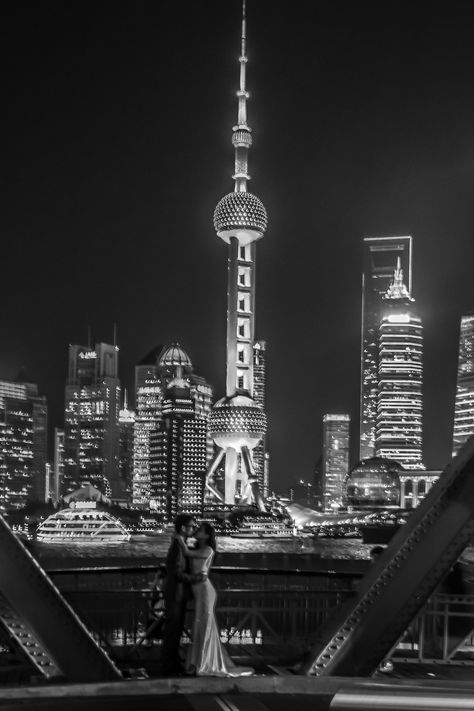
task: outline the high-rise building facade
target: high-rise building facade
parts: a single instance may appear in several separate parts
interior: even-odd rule
[[[422,469],[423,397],[422,391],[423,379],[423,330],[421,320],[414,310],[413,299],[403,281],[403,271],[399,262],[395,271],[393,280],[383,300],[383,313],[379,329],[378,388],[376,431],[376,456],[397,461],[406,469]]]
[[[346,414],[324,414],[323,419],[323,445],[322,468],[322,491],[323,507],[325,511],[330,511],[338,508],[343,505],[344,493],[344,483],[349,471],[350,422],[350,416]]]
[[[137,366],[136,379],[136,406],[134,432],[133,477],[133,501],[135,505],[146,507],[165,514],[168,510],[166,500],[168,495],[167,480],[163,472],[168,470],[168,457],[165,453],[163,421],[166,413],[168,422],[171,415],[164,411],[169,409],[168,387],[178,378],[186,383],[194,417],[200,420],[202,433],[202,442],[207,462],[212,455],[212,443],[207,431],[207,422],[211,408],[213,391],[204,378],[194,373],[192,363],[188,355],[179,344],[175,343],[170,346],[155,349]],[[176,414],[173,428],[179,418],[171,407],[171,412]]]
[[[58,503],[60,499],[61,493],[63,487],[62,484],[64,477],[65,440],[65,431],[61,428],[55,428],[54,433],[54,448],[53,471],[53,499],[54,503]]]
[[[453,457],[457,453],[468,438],[474,434],[474,313],[462,315],[460,329],[455,406],[453,442]]]
[[[119,469],[124,498],[129,503],[132,499],[133,463],[134,436],[135,416],[135,412],[128,407],[128,400],[127,391],[125,388],[123,407],[119,412]]]
[[[407,236],[393,237],[365,237],[363,243],[364,256],[363,265],[362,289],[361,342],[360,410],[360,460],[373,457],[375,453],[375,432],[377,415],[378,381],[378,334],[383,311],[383,298],[389,288],[398,259],[404,274],[408,291],[412,293],[412,236]]]
[[[150,507],[171,521],[179,513],[189,513],[195,515],[202,515],[205,476],[208,462],[208,442],[207,425],[208,414],[202,411],[197,400],[193,397],[189,382],[181,377],[177,377],[168,385],[163,401],[162,418],[159,428],[151,433],[150,440],[151,459],[150,463],[151,479],[150,485],[151,491]]]
[[[246,13],[244,0],[241,26],[240,79],[237,120],[232,133],[232,144],[234,148],[234,190],[220,200],[214,212],[214,226],[217,234],[228,246],[227,370],[226,377],[226,397],[216,403],[210,416],[210,432],[216,445],[216,455],[208,472],[206,486],[223,504],[248,503],[255,501],[260,508],[265,509],[251,452],[260,442],[266,431],[266,418],[264,412],[254,398],[255,288],[256,241],[264,236],[267,225],[267,213],[260,199],[248,191],[248,156],[252,141],[252,133],[247,121],[247,101],[249,97],[246,87]],[[215,485],[215,475],[223,460],[225,469],[224,491],[219,491]]]
[[[253,397],[257,405],[265,412],[266,378],[266,341],[262,340],[255,341],[253,349]],[[266,449],[266,438],[265,435],[253,450],[252,457],[259,487],[265,499],[269,493],[269,465],[270,461],[269,454]]]
[[[120,402],[120,382],[118,376],[118,346],[104,343],[96,343],[94,350],[87,346],[69,345],[69,361],[68,378],[65,390],[65,421],[64,425],[65,437],[64,472],[61,492],[62,496],[80,487],[89,482],[104,494],[113,498],[122,498],[123,492],[119,469],[119,431],[118,418]]]
[[[21,373],[15,381],[0,380],[0,512],[10,508],[22,508],[29,499],[45,501],[47,449],[47,402],[45,397],[39,395],[38,387]]]

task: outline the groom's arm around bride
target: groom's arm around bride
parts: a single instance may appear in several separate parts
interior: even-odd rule
[[[165,591],[166,616],[163,643],[163,669],[165,674],[170,675],[183,673],[183,666],[179,654],[179,645],[184,623],[187,604],[192,596],[191,585],[204,579],[202,575],[192,575],[189,571],[189,562],[184,554],[183,547],[188,539],[194,532],[196,526],[193,516],[182,514],[175,519],[175,534],[171,542],[166,559],[167,575]]]

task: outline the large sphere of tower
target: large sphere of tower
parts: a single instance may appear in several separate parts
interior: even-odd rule
[[[240,245],[244,246],[262,237],[267,227],[267,215],[265,207],[259,198],[248,192],[231,192],[223,197],[219,202],[214,213],[214,226],[218,236],[228,243],[232,237],[237,237]]]
[[[219,447],[226,449],[230,448],[239,451],[245,446],[252,450],[260,442],[266,431],[267,425],[266,415],[250,396],[237,394],[231,397],[225,397],[215,403],[209,419],[209,433]]]

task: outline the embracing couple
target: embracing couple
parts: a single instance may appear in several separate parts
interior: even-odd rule
[[[166,559],[167,575],[165,590],[166,618],[163,642],[163,668],[166,675],[186,674],[204,676],[244,676],[253,674],[253,669],[235,666],[220,641],[220,635],[215,616],[216,592],[209,578],[216,551],[216,537],[214,528],[208,523],[203,523],[198,527],[195,520],[191,515],[179,514],[175,522],[175,530]],[[187,605],[194,598],[194,616],[192,628],[192,640],[184,666],[179,654],[181,636],[183,632]],[[187,540],[193,536],[198,544],[195,549],[190,549],[187,544]]]

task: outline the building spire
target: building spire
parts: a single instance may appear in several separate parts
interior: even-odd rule
[[[249,95],[246,89],[246,65],[248,60],[246,48],[247,38],[246,34],[247,30],[246,23],[246,0],[242,0],[241,46],[239,59],[240,67],[240,82],[239,89],[237,93],[238,101],[238,112],[237,123],[233,128],[232,142],[235,149],[235,171],[233,177],[235,181],[235,192],[246,192],[247,188],[247,181],[251,178],[248,174],[248,151],[252,143],[251,130],[247,122],[247,101]]]
[[[391,283],[384,297],[386,299],[407,299],[412,300],[403,279],[403,270],[401,267],[401,260],[399,256],[397,259],[397,265],[394,271],[393,281]]]

